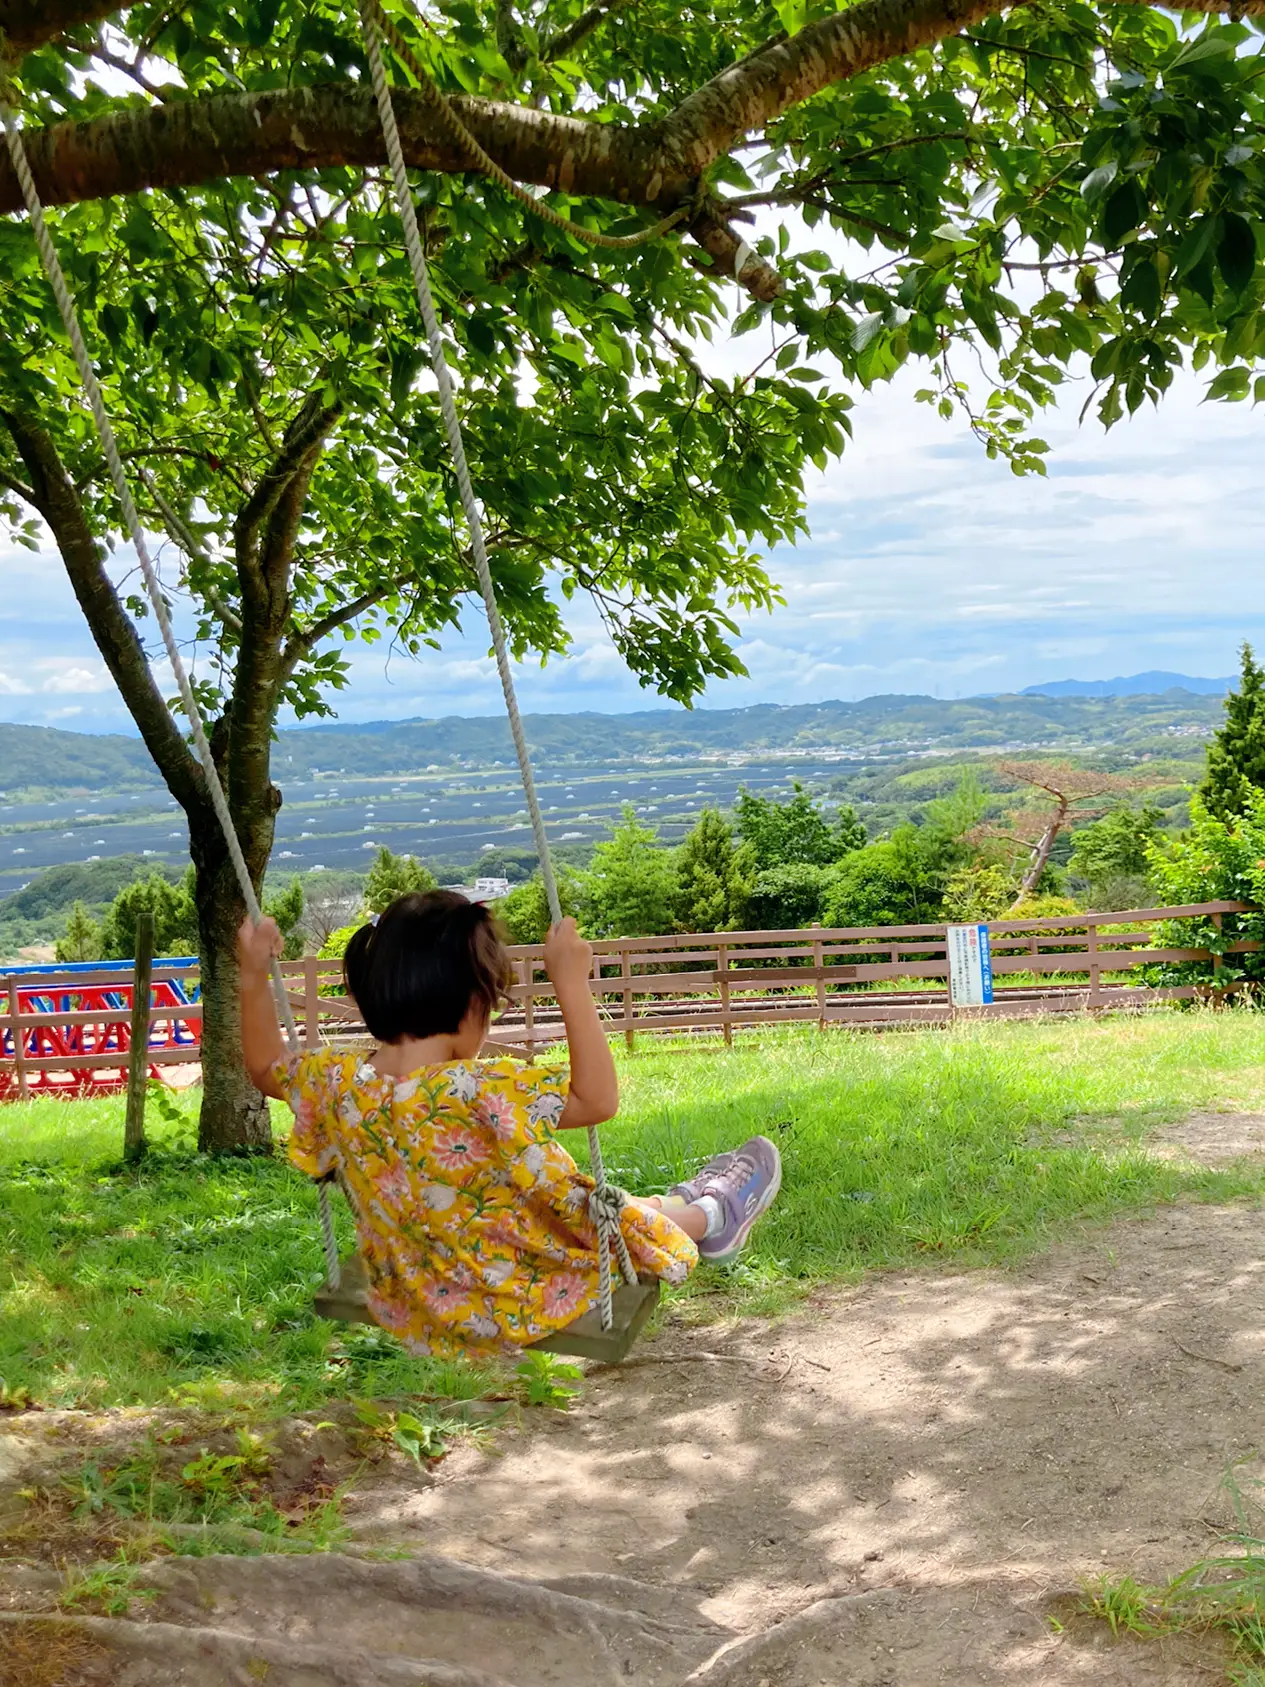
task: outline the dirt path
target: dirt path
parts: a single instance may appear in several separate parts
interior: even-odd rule
[[[154,1572],[160,1596],[141,1625],[99,1624],[82,1632],[121,1664],[120,1685],[265,1681],[274,1687],[426,1682],[433,1687],[541,1687],[623,1681],[664,1687],[930,1687],[934,1684],[1171,1687],[1226,1679],[1217,1645],[1113,1643],[1102,1624],[1050,1625],[1082,1578],[1107,1570],[1160,1579],[1207,1553],[1230,1513],[1219,1480],[1235,1459],[1254,1478],[1265,1384],[1265,1256],[1259,1210],[1185,1205],[1109,1227],[1010,1271],[879,1277],[854,1292],[822,1295],[791,1320],[694,1334],[673,1328],[619,1371],[595,1374],[571,1414],[534,1414],[490,1455],[458,1452],[431,1479],[364,1489],[348,1507],[359,1540],[431,1555],[410,1565],[343,1558],[171,1561]],[[1173,1150],[1216,1158],[1214,1120],[1225,1120],[1224,1139],[1261,1141],[1262,1121],[1212,1113],[1167,1136]]]

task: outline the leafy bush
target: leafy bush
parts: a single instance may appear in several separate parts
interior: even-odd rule
[[[551,920],[543,879],[538,872],[524,884],[517,887],[494,906],[509,942],[515,944],[534,944],[543,942],[549,931]],[[577,917],[580,909],[580,891],[573,874],[561,868],[554,868],[563,917]]]
[[[1004,917],[1014,901],[1015,887],[1013,879],[1005,869],[995,864],[976,864],[961,868],[949,875],[945,884],[942,912],[946,922],[958,924],[980,923]]]
[[[318,955],[323,959],[343,959],[352,936],[360,929],[360,924],[350,924],[332,932],[321,947]]]
[[[1153,843],[1147,855],[1158,901],[1167,906],[1225,900],[1261,904],[1265,899],[1265,792],[1254,790],[1248,794],[1246,812],[1226,823],[1211,814],[1198,794],[1191,802],[1191,829],[1177,841]],[[1156,929],[1155,944],[1165,947],[1203,947],[1225,957],[1217,975],[1217,984],[1265,979],[1265,953],[1225,953],[1237,940],[1265,941],[1265,913],[1253,909],[1243,914],[1224,914],[1219,929],[1209,915],[1168,922]],[[1210,961],[1166,963],[1147,969],[1148,982],[1171,985],[1212,982],[1214,970]]]
[[[830,878],[830,869],[799,861],[759,872],[752,883],[747,899],[746,919],[751,930],[794,930],[809,925],[820,918]]]

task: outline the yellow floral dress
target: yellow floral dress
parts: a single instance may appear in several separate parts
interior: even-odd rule
[[[337,1171],[349,1196],[369,1279],[368,1307],[374,1318],[417,1354],[449,1356],[471,1349],[517,1349],[560,1329],[598,1303],[597,1237],[586,1208],[592,1185],[552,1134],[566,1101],[567,1073],[502,1059],[426,1066],[403,1079],[380,1075],[357,1055],[325,1050],[281,1060],[273,1072],[296,1118],[288,1149],[291,1161],[310,1177]],[[622,1229],[637,1270],[676,1285],[684,1281],[698,1260],[695,1245],[670,1219],[650,1208],[629,1204],[622,1214]]]

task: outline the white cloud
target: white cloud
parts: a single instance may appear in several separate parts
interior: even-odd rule
[[[92,666],[56,663],[44,661],[35,664],[37,669],[53,668],[52,672],[47,673],[40,686],[41,692],[59,694],[77,694],[105,692],[113,689],[113,682],[104,664],[96,664]]]
[[[752,677],[713,685],[704,707],[856,696],[896,690],[957,694],[1065,677],[1102,677],[1156,666],[1212,676],[1230,672],[1242,637],[1265,641],[1265,571],[1259,568],[1258,422],[1242,407],[1202,404],[1204,378],[1180,378],[1158,413],[1144,412],[1105,436],[1095,423],[1076,424],[1085,389],[1078,384],[1040,426],[1051,447],[1048,478],[1018,478],[986,456],[962,425],[944,423],[911,396],[923,376],[912,370],[883,391],[857,395],[854,444],[809,485],[810,536],[768,559],[788,601],[772,615],[740,618],[739,652]],[[0,714],[9,719],[53,721],[58,698],[93,697],[80,720],[98,730],[132,730],[84,626],[57,557],[0,556],[5,582],[0,610]],[[470,606],[462,628],[417,661],[378,647],[349,646],[353,683],[333,699],[343,720],[500,712],[500,691],[478,605]],[[628,676],[590,604],[576,599],[564,610],[575,641],[568,655],[542,668],[530,660],[515,671],[524,709],[621,709],[668,706]],[[743,369],[753,355],[753,341],[720,343],[708,360]],[[175,689],[164,662],[154,672],[164,696]]]

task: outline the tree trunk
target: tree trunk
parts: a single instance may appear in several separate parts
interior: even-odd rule
[[[1055,842],[1067,818],[1067,804],[1061,802],[1055,814],[1047,824],[1033,850],[1021,883],[1019,897],[1015,900],[1020,901],[1033,894],[1049,860]]]
[[[203,1009],[202,1036],[203,1095],[199,1121],[199,1149],[204,1152],[247,1152],[271,1149],[272,1135],[268,1102],[252,1084],[244,1065],[241,1048],[236,935],[246,909],[215,818],[208,814],[199,821],[190,817],[196,875],[195,893],[198,917]],[[248,853],[248,863],[257,885],[262,882],[262,866],[257,870]]]

